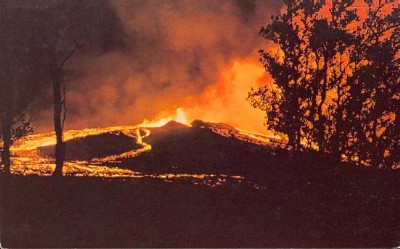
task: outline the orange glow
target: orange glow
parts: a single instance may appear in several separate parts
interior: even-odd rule
[[[190,122],[188,121],[186,113],[184,112],[182,108],[177,108],[175,114],[168,117],[159,119],[154,121],[150,121],[145,119],[139,126],[144,127],[161,127],[171,121],[175,121],[185,125],[188,126],[190,126]]]
[[[265,114],[262,110],[254,109],[247,100],[247,95],[251,88],[266,84],[269,77],[257,60],[241,60],[237,59],[231,63],[231,65],[221,72],[217,82],[207,87],[201,96],[194,104],[189,104],[185,109],[190,120],[198,119],[218,123],[226,123],[234,126],[240,128],[254,132],[271,134],[264,125],[265,119]]]
[[[95,135],[99,135],[105,133],[116,133],[135,138],[136,144],[141,146],[125,153],[98,158],[94,158],[88,161],[82,160],[70,160],[65,162],[63,169],[63,174],[80,177],[133,178],[152,178],[170,182],[181,179],[196,184],[201,184],[213,187],[221,185],[229,181],[239,183],[243,182],[245,178],[237,175],[232,176],[219,174],[177,174],[173,173],[157,174],[145,174],[132,170],[116,167],[107,166],[107,163],[119,164],[122,158],[135,157],[152,149],[152,146],[142,140],[151,135],[151,128],[156,127],[160,127],[171,121],[179,122],[188,126],[188,121],[185,113],[182,108],[178,108],[175,114],[157,121],[153,122],[146,121],[139,125],[84,129],[82,130],[71,130],[64,132],[64,141]],[[30,135],[19,140],[12,146],[11,151],[13,155],[12,160],[11,172],[15,174],[49,176],[53,173],[55,166],[54,159],[42,154],[39,148],[44,146],[55,145],[56,141],[54,132],[49,132],[40,134]],[[234,137],[241,140],[263,145],[271,145],[271,139],[279,140],[278,137],[268,137],[264,135],[247,132],[238,130]],[[254,189],[265,188],[265,186],[253,183],[251,183]],[[221,135],[229,136],[221,130],[211,130]]]
[[[248,93],[253,86],[255,88],[271,82],[271,78],[260,64],[256,55],[254,58],[242,59],[236,59],[220,72],[217,81],[206,88],[198,98],[188,98],[183,101],[182,107],[177,108],[174,114],[168,113],[165,107],[157,116],[162,118],[157,118],[149,120],[145,119],[140,126],[145,127],[160,127],[171,121],[175,121],[189,126],[192,121],[197,119],[217,123],[225,123],[241,129],[268,135],[272,135],[272,132],[268,131],[264,124],[265,122],[265,113],[252,107],[247,100]]]
[[[189,127],[192,120],[199,119],[211,122],[226,123],[244,130],[239,130],[238,139],[247,140],[252,139],[258,143],[264,145],[276,140],[284,145],[285,139],[268,131],[264,125],[265,121],[265,113],[252,107],[246,99],[251,87],[258,87],[272,82],[271,76],[265,73],[265,69],[260,64],[258,58],[236,58],[232,60],[219,71],[217,79],[214,83],[206,87],[198,99],[185,99],[184,101],[151,103],[147,97],[138,101],[141,106],[150,105],[155,109],[177,108],[175,113],[169,113],[158,119],[145,120],[139,125],[84,129],[80,130],[69,130],[64,133],[64,141],[110,132],[119,131],[123,134],[132,137],[141,148],[117,155],[110,155],[106,157],[93,159],[89,162],[81,161],[66,162],[63,173],[79,176],[124,177],[156,177],[164,179],[184,177],[192,177],[198,179],[205,179],[214,175],[189,175],[169,174],[154,176],[116,167],[112,168],[101,164],[107,162],[114,162],[121,158],[134,157],[151,150],[151,146],[142,140],[149,136],[153,127],[161,127],[173,120]],[[12,169],[13,173],[24,174],[50,175],[54,169],[54,160],[41,154],[37,148],[56,144],[54,132],[50,132],[26,137],[18,141],[11,149],[14,155]],[[185,32],[191,32],[190,23],[182,29],[178,29],[171,38],[176,49],[187,47],[186,40],[193,35]],[[111,107],[103,113],[115,113],[112,108],[112,103],[116,101],[118,97],[114,87],[103,85],[99,90],[104,99]],[[328,97],[322,107],[325,114],[329,106],[334,104],[337,99],[337,88],[333,88],[328,91]],[[217,38],[208,33],[208,27],[204,26],[202,32],[196,33],[195,40],[209,39],[206,43],[217,43],[211,38]],[[281,62],[284,58],[284,52],[276,45],[269,44],[268,48]],[[322,15],[329,17],[332,1],[327,1],[327,5],[320,11]],[[126,84],[133,92],[146,90],[145,88],[141,89],[141,84]],[[359,8],[358,13],[363,20],[366,16],[366,8]],[[340,59],[343,64],[349,63],[345,52]],[[318,146],[314,144],[309,144],[305,140],[301,143],[317,150]],[[172,95],[177,91],[185,90],[174,88],[165,94]],[[167,78],[168,71],[157,74],[160,78]],[[132,116],[130,108],[125,108],[129,115],[124,113],[120,116]],[[345,65],[345,69],[351,74],[351,65]],[[320,67],[314,60],[313,69]],[[338,68],[332,68],[330,78]],[[221,131],[217,131],[221,135],[228,135]],[[391,10],[391,5],[384,10]],[[119,82],[112,78],[112,82]],[[99,105],[96,101],[93,106]],[[198,20],[193,20],[195,24]]]

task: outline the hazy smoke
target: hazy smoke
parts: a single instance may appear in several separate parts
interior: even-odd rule
[[[258,35],[259,28],[267,23],[271,14],[276,13],[281,5],[281,1],[253,1],[249,0],[237,1],[160,1],[115,1],[111,2],[122,28],[118,35],[123,41],[119,47],[107,50],[95,49],[79,52],[69,65],[74,72],[68,91],[68,108],[66,129],[140,123],[144,119],[154,118],[163,113],[171,113],[178,107],[182,107],[198,117],[228,122],[238,125],[243,121],[249,122],[252,115],[246,114],[251,108],[245,100],[248,90],[262,74],[261,64],[254,64],[258,59],[257,51],[266,44]],[[51,130],[51,109],[43,111],[39,119],[39,130]],[[263,113],[255,113],[259,121],[256,126],[261,127]],[[248,78],[238,76],[238,70],[245,72]],[[213,90],[213,86],[225,89],[221,92]]]

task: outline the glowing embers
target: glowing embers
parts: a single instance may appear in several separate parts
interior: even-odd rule
[[[189,182],[196,185],[205,185],[211,187],[215,187],[220,186],[226,184],[241,184],[256,189],[266,189],[266,186],[263,184],[258,184],[248,181],[242,176],[231,176],[223,174],[175,174],[168,173],[164,174],[154,174],[146,175],[145,177],[155,178],[157,179],[161,179],[165,182],[173,183],[176,182]]]

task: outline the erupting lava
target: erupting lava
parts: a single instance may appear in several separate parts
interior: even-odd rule
[[[143,140],[150,135],[152,130],[163,126],[172,121],[178,122],[188,127],[192,126],[188,122],[185,114],[181,108],[178,108],[175,114],[165,118],[152,122],[144,120],[142,124],[129,126],[120,126],[101,128],[94,128],[79,130],[71,130],[64,132],[64,141],[76,140],[80,140],[89,136],[99,136],[102,134],[112,134],[115,136],[125,136],[133,138],[132,149],[126,152],[120,154],[108,155],[98,158],[92,158],[89,160],[66,160],[63,170],[64,175],[102,177],[109,177],[113,178],[117,177],[140,178],[144,177],[161,179],[168,182],[179,179],[189,180],[195,184],[205,184],[211,186],[221,185],[229,179],[231,181],[242,182],[244,177],[235,175],[231,176],[224,174],[191,174],[183,173],[147,174],[124,168],[116,167],[122,158],[131,158],[152,150],[152,146]],[[48,176],[51,175],[55,167],[54,158],[44,154],[42,149],[47,146],[54,146],[56,142],[54,131],[48,133],[36,134],[25,137],[14,144],[11,149],[12,155],[12,164],[11,171],[15,174]],[[248,141],[260,144],[266,144],[270,141],[267,137],[260,134],[255,134],[237,130],[230,126],[218,125],[213,126],[210,124],[207,128],[213,132],[223,136],[228,136],[235,130],[234,136],[239,140]],[[197,124],[202,123],[197,120]]]
[[[159,127],[163,126],[169,122],[171,121],[175,121],[185,125],[190,126],[190,124],[187,119],[185,112],[181,109],[183,108],[177,108],[176,113],[174,116],[170,116],[166,118],[162,118],[156,121],[150,121],[145,119],[139,126],[144,127]]]

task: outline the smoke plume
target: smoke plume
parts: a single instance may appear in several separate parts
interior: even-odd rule
[[[258,61],[258,50],[266,46],[265,42],[258,35],[259,28],[269,21],[270,15],[277,12],[281,5],[281,1],[253,1],[249,0],[213,1],[150,1],[112,1],[111,5],[121,30],[111,32],[113,36],[117,36],[122,41],[116,43],[112,37],[108,40],[115,42],[107,49],[101,49],[94,46],[78,52],[68,65],[72,73],[67,91],[67,112],[66,129],[72,129],[141,123],[145,119],[150,119],[171,114],[179,107],[183,108],[191,119],[203,119],[207,121],[226,122],[239,127],[258,131],[263,130],[263,113],[252,108],[245,99],[251,86],[255,86],[264,73],[262,66]],[[38,127],[42,131],[51,129],[51,108],[40,113]],[[109,34],[110,26],[104,28],[104,34]]]

